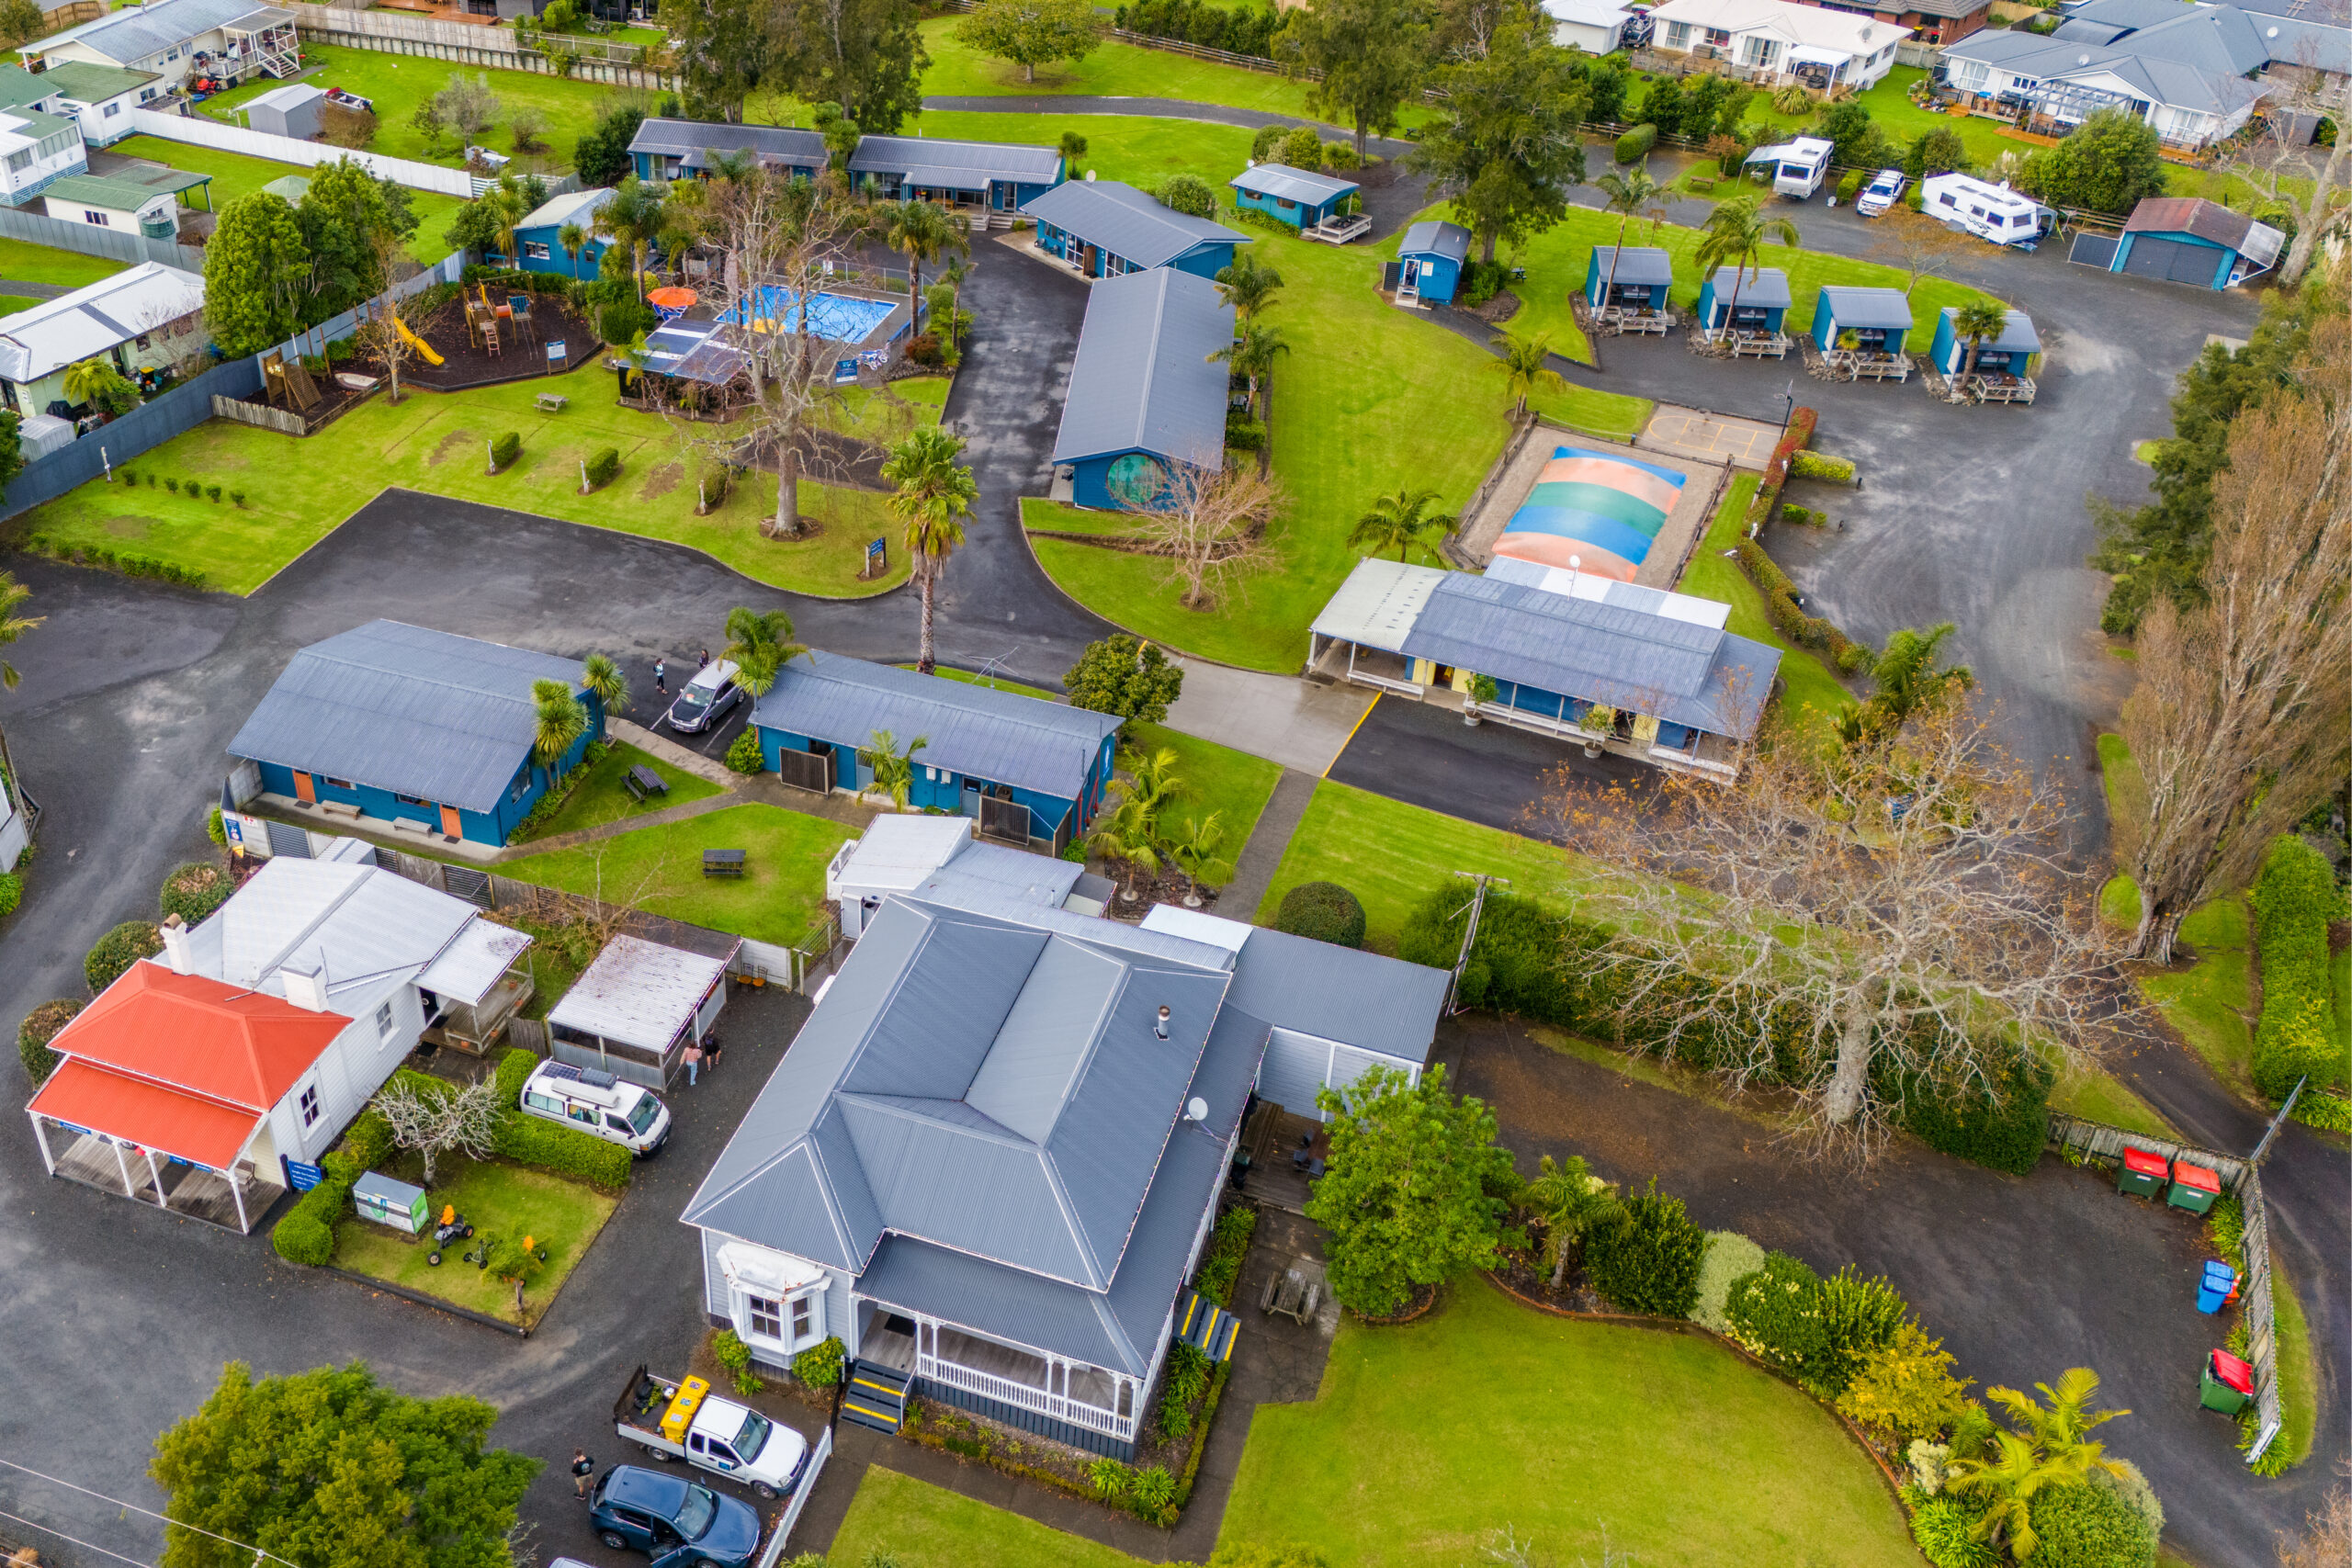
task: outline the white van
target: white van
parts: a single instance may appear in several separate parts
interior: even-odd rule
[[[654,1153],[663,1145],[672,1127],[666,1106],[648,1089],[617,1079],[610,1073],[545,1060],[532,1072],[520,1095],[521,1111],[625,1146],[640,1158]]]

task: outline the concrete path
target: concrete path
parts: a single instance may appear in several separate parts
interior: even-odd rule
[[[745,803],[733,794],[722,794],[615,819],[594,827],[518,844],[500,858],[501,864],[547,852],[574,848],[650,828],[664,827]]]
[[[1185,659],[1183,694],[1170,710],[1167,722],[1171,728],[1278,761],[1286,767],[1319,777],[1334,764],[1375,695],[1362,687],[1313,685],[1298,679]]]
[[[1319,780],[1313,774],[1285,768],[1237,860],[1235,878],[1220,891],[1219,900],[1228,919],[1253,921],[1255,911],[1272,885],[1281,861],[1311,801]]]
[[[54,299],[72,291],[69,287],[28,280],[0,280],[0,294],[41,300]]]
[[[611,738],[628,743],[685,773],[732,791],[745,781],[723,764],[648,728],[626,719],[608,719],[607,731]]]

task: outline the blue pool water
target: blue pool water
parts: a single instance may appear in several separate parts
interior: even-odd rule
[[[891,301],[865,299],[820,292],[812,294],[808,301],[806,328],[812,335],[838,343],[860,344],[889,317],[896,306]],[[800,331],[803,325],[796,292],[788,288],[772,285],[757,288],[752,299],[721,315],[720,321],[732,324],[745,321],[747,311],[750,322],[758,330]]]

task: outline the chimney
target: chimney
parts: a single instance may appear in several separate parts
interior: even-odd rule
[[[306,956],[289,961],[280,968],[279,975],[283,982],[286,998],[291,1005],[316,1012],[329,1011],[326,991],[326,978],[322,961],[315,956]]]
[[[165,919],[161,927],[162,938],[165,958],[174,973],[185,976],[192,973],[192,959],[187,929],[180,916],[173,913]]]
[[[1170,1007],[1160,1005],[1154,1026],[1155,1037],[1165,1042],[1170,1036]]]

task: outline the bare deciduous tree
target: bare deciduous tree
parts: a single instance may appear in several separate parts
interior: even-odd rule
[[[2278,1548],[2279,1568],[2352,1568],[2352,1461],[2339,1466],[2339,1481],[2323,1496],[2319,1506],[2307,1514],[2305,1534],[2296,1539],[2280,1538]]]
[[[494,1078],[486,1078],[469,1086],[438,1085],[429,1088],[398,1077],[378,1092],[372,1108],[386,1120],[396,1146],[421,1152],[425,1186],[433,1185],[437,1157],[458,1151],[475,1159],[487,1159],[494,1153],[496,1124],[504,1107]]]
[[[2290,211],[2295,219],[2296,232],[2278,271],[2278,282],[2290,287],[2300,284],[2339,200],[2337,192],[2352,171],[2346,161],[2352,140],[2342,130],[2352,125],[2352,76],[2318,68],[2307,44],[2301,62],[2275,67],[2263,77],[2274,91],[2262,108],[2262,128],[2224,166],[2227,174],[2268,202]],[[2311,141],[2312,124],[2331,119],[2339,129],[2332,146],[2321,146]]]
[[[2005,1093],[2019,1040],[2041,1051],[2073,1052],[2103,1003],[2090,983],[2104,967],[2091,914],[2093,881],[2064,865],[2064,801],[2056,790],[1997,750],[1987,714],[1956,698],[1919,709],[1899,730],[1824,762],[1787,732],[1751,752],[1736,784],[1668,773],[1645,808],[1595,797],[1564,777],[1546,806],[1555,837],[1635,874],[1609,879],[1586,897],[1587,906],[1629,935],[1599,955],[1619,983],[1626,1020],[1657,1025],[1668,1052],[1706,1042],[1713,1065],[1736,1088],[1780,1082],[1794,1092],[1817,1147],[1871,1153],[1901,1110],[1885,1092]]]
[[[1176,463],[1159,468],[1160,489],[1153,496],[1131,502],[1122,509],[1136,522],[1135,535],[1148,551],[1168,561],[1167,581],[1182,588],[1181,602],[1187,610],[1213,609],[1244,578],[1266,568],[1273,558],[1261,536],[1265,526],[1284,513],[1288,497],[1277,481],[1251,471]]]
[[[1973,236],[1924,215],[1898,208],[1882,219],[1882,237],[1869,247],[1869,256],[1905,273],[1906,298],[1923,278],[1943,275],[1962,255],[1981,248]]]
[[[2206,602],[2185,611],[2160,598],[2138,633],[2140,682],[2123,710],[2122,732],[2147,784],[2148,816],[2131,869],[2142,894],[2141,918],[2128,951],[2168,964],[2180,920],[2200,903],[2250,878],[2270,840],[2342,782],[2352,763],[2343,696],[2352,678],[2352,619],[2345,615],[2346,562],[2352,558],[2352,360],[2344,317],[2321,322],[2301,384],[2243,412],[2231,428],[2228,468],[2213,480],[2213,541],[2202,581]]]

